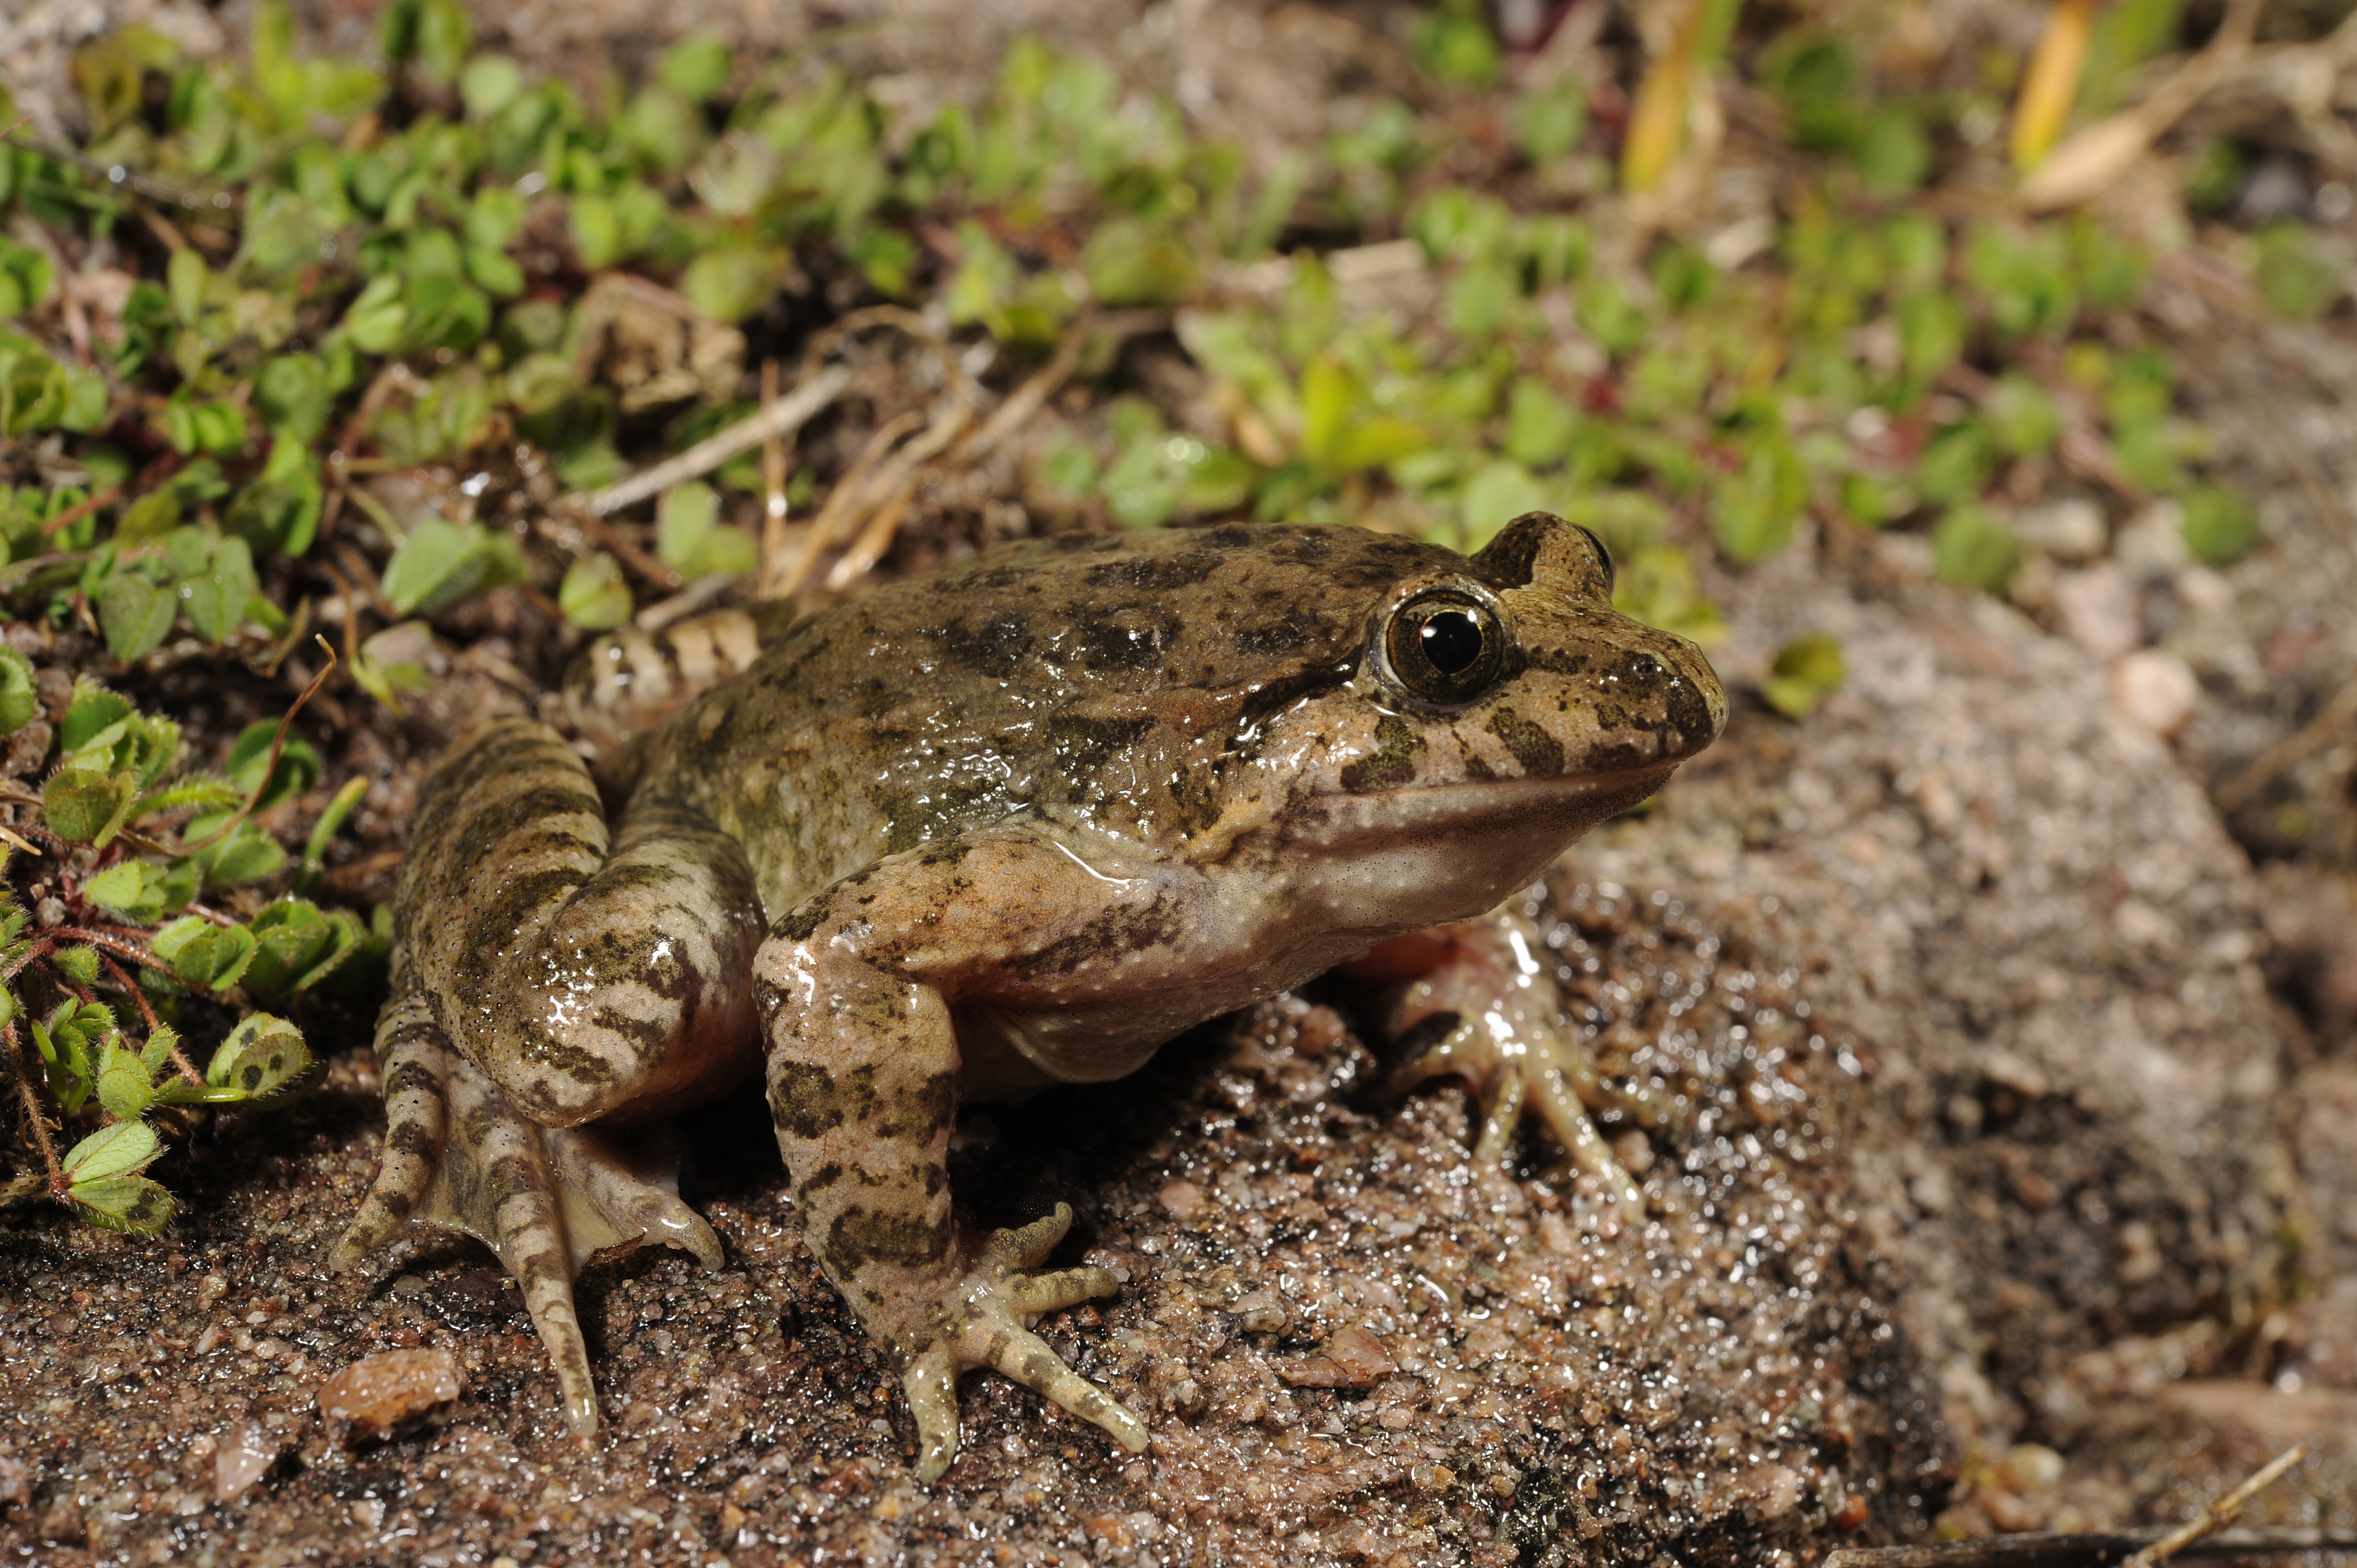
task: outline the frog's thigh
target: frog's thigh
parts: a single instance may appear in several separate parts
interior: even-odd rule
[[[659,802],[634,802],[608,847],[605,819],[587,768],[553,729],[515,720],[482,730],[437,771],[421,807],[414,883],[404,888],[403,936],[414,944],[418,983],[457,1048],[483,1069],[527,1115],[547,1126],[567,1126],[623,1114],[643,1119],[752,1072],[758,1040],[749,969],[763,929],[751,872],[738,846],[694,812]]]
[[[1067,1210],[1037,1226],[987,1239],[961,1233],[952,1208],[945,1162],[958,1101],[958,1053],[945,990],[955,990],[958,932],[968,928],[1022,932],[1026,900],[1082,918],[1109,897],[1072,859],[1044,841],[995,844],[989,853],[1022,874],[1013,884],[952,856],[900,855],[818,897],[779,927],[756,961],[769,1047],[768,1094],[806,1236],[818,1263],[899,1368],[920,1433],[919,1473],[930,1480],[945,1470],[956,1445],[955,1378],[969,1368],[993,1367],[1140,1451],[1146,1438],[1142,1423],[1065,1366],[1027,1326],[1026,1318],[1114,1290],[1114,1277],[1098,1268],[1029,1274],[1070,1224]],[[1011,906],[998,898],[1012,885],[1028,897]]]

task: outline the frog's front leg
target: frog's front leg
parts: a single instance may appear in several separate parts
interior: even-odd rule
[[[1508,1156],[1524,1113],[1536,1113],[1578,1169],[1593,1176],[1631,1220],[1641,1223],[1646,1210],[1642,1190],[1612,1154],[1588,1116],[1589,1107],[1616,1109],[1649,1126],[1659,1121],[1654,1104],[1606,1085],[1568,1030],[1542,936],[1531,921],[1505,908],[1481,918],[1412,934],[1369,956],[1374,971],[1393,962],[1416,975],[1399,995],[1389,1018],[1393,1034],[1419,1042],[1388,1080],[1392,1092],[1404,1092],[1437,1077],[1463,1078],[1486,1112],[1474,1157],[1492,1164]]]
[[[347,1269],[392,1241],[412,1221],[461,1230],[490,1244],[514,1278],[554,1363],[568,1421],[586,1440],[597,1428],[597,1404],[571,1290],[576,1273],[595,1251],[650,1240],[681,1247],[715,1267],[722,1261],[716,1236],[677,1196],[674,1162],[659,1134],[622,1129],[749,1074],[756,1058],[749,967],[760,924],[748,873],[737,848],[690,814],[654,802],[635,807],[610,844],[597,795],[580,761],[552,730],[503,720],[476,732],[436,770],[422,799],[408,866],[397,901],[391,996],[378,1026],[389,1122],[380,1174],[329,1264]]]
[[[819,1264],[899,1370],[919,1433],[918,1475],[936,1480],[953,1459],[959,1434],[955,1380],[968,1369],[993,1368],[1140,1452],[1148,1441],[1143,1423],[1069,1369],[1027,1326],[1032,1317],[1114,1292],[1115,1277],[1098,1267],[1033,1273],[1070,1227],[1068,1207],[1026,1227],[983,1236],[963,1225],[952,1206],[945,1163],[959,1099],[960,1058],[952,1003],[974,1000],[1024,957],[1085,929],[1138,884],[1119,878],[1082,879],[1078,860],[1018,832],[940,855],[920,851],[894,857],[814,898],[778,926],[755,961],[769,1046],[768,1094],[806,1238]]]

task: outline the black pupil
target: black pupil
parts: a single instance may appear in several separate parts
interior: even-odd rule
[[[1472,667],[1482,652],[1482,630],[1471,615],[1460,610],[1444,610],[1426,618],[1420,627],[1420,645],[1426,660],[1438,671],[1450,676]]]

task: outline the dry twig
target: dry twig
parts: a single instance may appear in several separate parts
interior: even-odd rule
[[[599,519],[719,467],[738,453],[796,430],[834,401],[850,382],[849,371],[835,366],[812,375],[785,396],[769,403],[754,414],[661,464],[596,491],[562,498],[559,504]]]
[[[2153,1568],[2199,1541],[2221,1531],[2237,1517],[2243,1508],[2258,1494],[2307,1457],[2308,1445],[2304,1441],[2296,1444],[2209,1506],[2200,1517],[2137,1552],[2122,1568]]]

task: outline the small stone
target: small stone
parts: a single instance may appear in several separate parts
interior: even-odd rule
[[[2065,1463],[2061,1455],[2052,1448],[2039,1444],[2021,1444],[2008,1452],[2003,1465],[2005,1474],[2018,1490],[2048,1491],[2059,1485],[2064,1476]]]
[[[2136,593],[2126,575],[2115,566],[2106,564],[2060,575],[2053,585],[2052,602],[2063,631],[2070,639],[2098,659],[2110,660],[2132,650],[2142,642],[2141,614]]]
[[[1396,1369],[1396,1364],[1380,1339],[1368,1328],[1354,1325],[1334,1334],[1315,1356],[1280,1369],[1280,1376],[1294,1386],[1365,1388],[1372,1387]]]
[[[2164,738],[2174,736],[2190,719],[2200,695],[2199,682],[2182,657],[2164,650],[2147,649],[2127,654],[2114,664],[2111,673],[2111,693],[2115,707],[2134,723]]]
[[[382,1432],[459,1397],[463,1384],[457,1356],[446,1348],[389,1350],[366,1357],[341,1370],[317,1389],[317,1404],[323,1417],[331,1422],[346,1422],[368,1432]]]
[[[281,1442],[257,1421],[247,1419],[221,1435],[214,1459],[214,1498],[217,1502],[229,1503],[242,1496],[271,1466],[282,1453]]]
[[[2096,503],[2084,498],[2068,498],[2022,510],[2013,521],[2013,530],[2018,537],[2065,562],[2085,561],[2104,553],[2110,540],[2103,510]]]
[[[1256,1291],[1243,1296],[1234,1303],[1232,1309],[1240,1329],[1245,1332],[1281,1333],[1290,1325],[1291,1314],[1285,1301],[1273,1291]]]
[[[1202,1212],[1205,1198],[1202,1190],[1196,1183],[1181,1180],[1174,1180],[1163,1186],[1157,1195],[1161,1206],[1174,1218],[1183,1221],[1194,1219]]]

